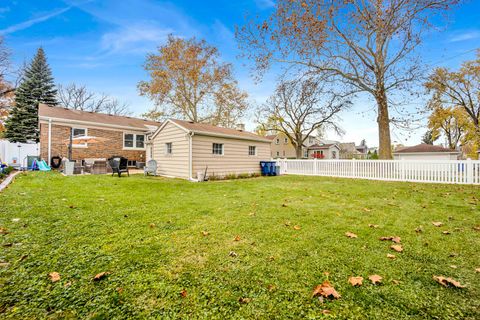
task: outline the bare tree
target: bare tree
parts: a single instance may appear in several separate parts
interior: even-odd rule
[[[414,80],[418,79],[421,65],[414,51],[421,42],[422,36],[431,25],[430,21],[432,17],[458,3],[460,0],[353,0],[349,1],[315,0],[292,1],[288,0],[277,0],[276,9],[266,21],[251,21],[237,31],[237,38],[245,55],[255,62],[256,69],[260,75],[274,63],[281,63],[303,69],[310,73],[328,73],[347,83],[360,92],[365,92],[375,99],[380,147],[380,158],[387,159],[392,157],[391,150],[390,126],[391,118],[390,113],[394,96],[408,89]]]
[[[349,95],[335,93],[328,88],[326,82],[311,78],[303,79],[288,80],[280,82],[274,93],[261,108],[259,114],[268,116],[262,121],[260,121],[260,131],[273,131],[282,132],[290,139],[296,150],[296,158],[302,158],[302,145],[310,134],[319,130],[333,130],[340,135],[344,132],[337,124],[339,112],[351,106],[351,102],[345,98]]]
[[[78,85],[74,83],[66,86],[60,85],[57,86],[58,90],[58,99],[61,105],[66,108],[78,110],[96,112],[117,115],[130,115],[131,113],[127,103],[122,103],[117,99],[111,97],[105,94],[97,94],[88,90],[85,85]]]

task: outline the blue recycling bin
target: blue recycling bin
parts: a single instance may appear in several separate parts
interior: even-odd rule
[[[261,172],[262,176],[264,176],[268,175],[268,171],[267,162],[265,161],[260,161]]]

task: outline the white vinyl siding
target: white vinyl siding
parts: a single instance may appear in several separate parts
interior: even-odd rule
[[[174,124],[169,122],[162,129],[155,137],[152,142],[153,159],[157,161],[157,174],[165,176],[176,177],[188,179],[189,175],[188,161],[189,159],[189,147],[188,136],[186,132]],[[167,142],[172,144],[172,154],[167,155],[165,151]]]
[[[270,142],[259,142],[255,141],[257,157],[249,156],[248,151],[253,141],[214,137],[195,134],[192,138],[193,140],[192,153],[193,167],[193,176],[195,177],[198,171],[204,171],[208,165],[207,174],[221,176],[232,173],[238,174],[243,173],[260,173],[260,166],[259,161],[270,160]],[[212,153],[212,149],[213,143],[219,144],[223,144],[223,156],[219,156]]]

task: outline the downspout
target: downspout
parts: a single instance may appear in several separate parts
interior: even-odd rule
[[[198,182],[198,180],[193,178],[193,167],[192,146],[192,139],[194,135],[194,132],[190,132],[188,133],[189,141],[189,180],[191,181]]]
[[[50,117],[48,120],[48,150],[47,155],[48,153],[48,157],[47,161],[49,166],[51,165],[51,134],[52,124],[52,120]]]

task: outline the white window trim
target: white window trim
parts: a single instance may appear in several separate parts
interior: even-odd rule
[[[124,131],[123,134],[123,143],[122,141],[123,150],[146,150],[146,142],[147,144],[146,138],[146,134],[142,133],[128,132]],[[133,136],[133,141],[134,147],[125,147],[125,135],[128,134],[132,134]],[[136,145],[136,136],[138,135],[143,135],[144,137],[144,147],[142,148],[137,148]]]
[[[173,154],[173,143],[171,142],[166,142],[165,145],[164,155],[167,156],[172,156]],[[172,145],[171,146],[171,151],[169,154],[168,149],[168,144]]]
[[[257,146],[253,145],[249,145],[248,148],[248,154],[250,157],[254,157],[257,156]],[[254,154],[250,154],[250,148],[253,147],[254,149]]]
[[[225,147],[223,143],[219,143],[213,142],[212,145],[212,155],[215,156],[224,156],[225,152]],[[215,153],[213,151],[213,145],[216,144],[217,144],[222,146],[221,150],[222,152],[221,154]]]
[[[74,143],[76,142],[72,140],[72,148],[88,148],[88,143]],[[88,128],[76,127],[72,127],[71,132],[72,138],[74,138],[74,136],[73,134],[75,129],[85,130],[85,136],[88,136]]]
[[[280,139],[278,138],[276,138],[276,140],[275,144],[278,145],[280,144]]]

